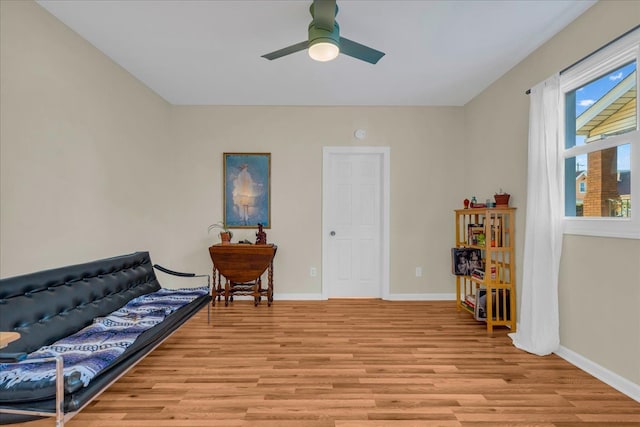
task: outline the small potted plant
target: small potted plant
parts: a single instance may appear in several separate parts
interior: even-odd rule
[[[496,204],[496,206],[508,206],[509,202],[510,194],[503,192],[502,187],[496,195],[495,193],[494,197]]]
[[[209,232],[213,229],[220,229],[220,235],[222,244],[229,244],[233,234],[227,227],[224,223],[223,221],[219,221],[219,222],[212,224],[208,227],[208,232]]]

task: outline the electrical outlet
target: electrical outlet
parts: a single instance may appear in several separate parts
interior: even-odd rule
[[[422,277],[422,267],[416,267],[415,272],[415,276],[418,277]]]
[[[317,269],[314,267],[310,267],[309,274],[310,277],[316,277],[317,275]]]

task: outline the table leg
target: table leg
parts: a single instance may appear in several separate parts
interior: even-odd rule
[[[268,269],[268,277],[267,296],[268,306],[272,306],[271,305],[273,301],[273,261],[270,262]]]
[[[258,306],[260,302],[261,298],[261,294],[262,290],[261,285],[261,277],[259,277],[255,280],[253,290],[254,302],[254,306]]]
[[[213,282],[212,287],[212,300],[211,302],[212,306],[215,306],[216,296],[218,295],[218,291],[216,281],[216,269],[214,265],[212,273]]]

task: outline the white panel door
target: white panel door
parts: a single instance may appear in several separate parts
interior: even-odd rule
[[[325,153],[325,163],[323,167],[324,181],[323,209],[325,216],[323,220],[324,243],[323,248],[323,294],[326,298],[353,297],[382,297],[383,267],[382,257],[383,227],[383,156],[379,153],[340,152],[341,153]]]

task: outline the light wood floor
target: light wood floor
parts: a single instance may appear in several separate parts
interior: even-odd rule
[[[270,309],[264,302],[257,309],[250,301],[237,301],[229,308],[219,303],[212,311],[212,324],[207,326],[205,310],[201,311],[167,341],[68,423],[67,427],[105,427],[256,426],[260,427],[355,426],[498,426],[502,425],[539,426],[640,426],[640,404],[620,393],[556,356],[537,357],[513,348],[504,328],[488,336],[484,327],[465,313],[456,313],[454,302],[388,302],[376,300],[338,300],[305,302],[275,301]],[[54,426],[53,419],[22,424],[29,427]]]

